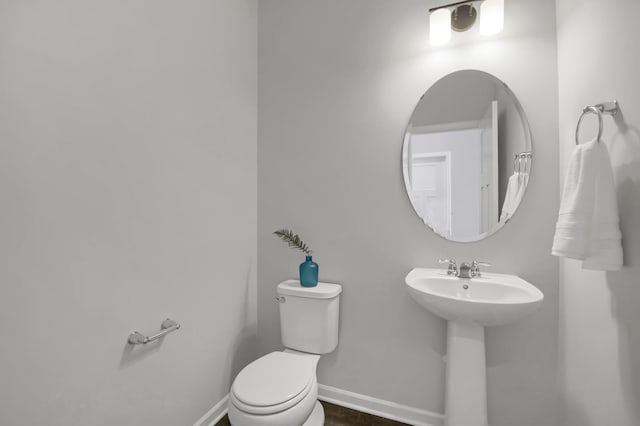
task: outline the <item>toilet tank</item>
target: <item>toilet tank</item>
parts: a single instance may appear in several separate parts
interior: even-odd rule
[[[285,347],[304,352],[318,354],[323,354],[331,352],[336,348],[338,342],[339,298],[342,288],[340,284],[320,283],[314,287],[302,287],[298,280],[288,280],[279,284],[277,290],[279,305],[282,342]]]

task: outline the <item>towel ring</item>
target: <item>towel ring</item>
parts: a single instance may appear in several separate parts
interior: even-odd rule
[[[602,136],[603,130],[603,122],[602,115],[605,114],[612,115],[616,115],[618,111],[619,107],[617,99],[612,101],[605,102],[598,104],[584,107],[577,124],[576,129],[575,135],[576,145],[580,145],[579,138],[579,131],[581,123],[585,115],[589,113],[595,113],[598,117],[598,129],[597,140],[599,144]]]
[[[595,113],[598,117],[598,131],[597,138],[598,144],[602,136],[603,128],[603,124],[602,113],[600,109],[594,106],[586,106],[583,110],[582,114],[581,114],[576,127],[576,132],[575,137],[576,141],[576,145],[580,145],[579,136],[579,131],[581,123],[585,115],[589,113]]]

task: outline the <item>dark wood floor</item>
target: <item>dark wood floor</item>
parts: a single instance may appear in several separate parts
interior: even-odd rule
[[[406,424],[372,415],[353,410],[333,404],[321,401],[325,412],[325,426],[408,426]],[[217,426],[230,426],[230,424],[227,416],[226,416],[215,425]]]

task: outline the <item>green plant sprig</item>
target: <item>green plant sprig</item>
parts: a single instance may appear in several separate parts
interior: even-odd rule
[[[300,239],[299,235],[295,234],[293,231],[285,229],[281,229],[274,232],[275,235],[288,244],[289,247],[299,250],[308,255],[312,254],[312,250]]]

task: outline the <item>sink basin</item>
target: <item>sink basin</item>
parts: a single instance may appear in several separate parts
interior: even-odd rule
[[[492,326],[510,323],[526,316],[538,309],[542,302],[544,297],[543,293],[533,285],[515,275],[483,273],[481,277],[465,279],[447,275],[446,271],[439,269],[415,268],[406,276],[405,280],[409,293],[418,303],[431,312],[449,321],[471,321],[483,326]]]
[[[486,380],[486,356],[484,328],[512,322],[522,318],[538,309],[544,298],[543,293],[533,285],[514,275],[483,273],[481,277],[465,279],[447,275],[445,270],[438,269],[415,268],[406,276],[405,280],[409,293],[418,303],[431,312],[447,320],[447,340],[445,406],[445,426],[488,426],[488,418]]]
[[[467,279],[451,276],[441,269],[416,268],[410,271],[404,280],[411,295],[418,303],[431,312],[447,320],[447,342],[445,404],[445,426],[487,426],[487,384],[484,327],[509,323],[525,317],[540,307],[544,296],[541,291],[521,278],[512,275],[483,273],[481,277]]]

